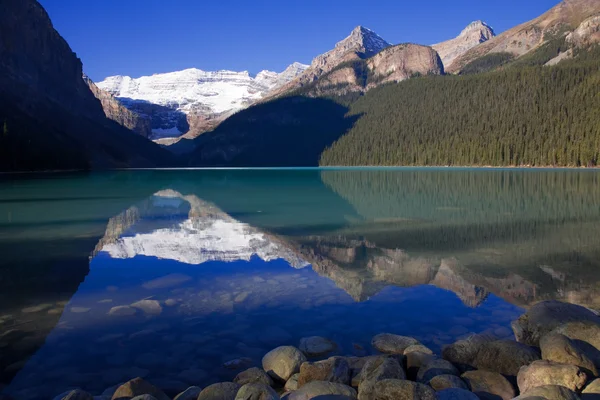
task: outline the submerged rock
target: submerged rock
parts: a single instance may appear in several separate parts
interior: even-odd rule
[[[410,381],[393,379],[388,379],[377,382],[372,393],[370,393],[366,399],[388,400],[396,400],[400,399],[405,400],[436,400],[436,392],[428,386]]]
[[[587,375],[578,366],[567,364],[560,364],[544,360],[534,361],[531,365],[522,367],[519,372],[517,378],[518,387],[521,392],[526,392],[532,388],[541,386],[554,385],[558,385],[563,386],[573,391],[580,391],[584,386],[587,381]]]
[[[517,341],[532,346],[539,346],[539,342],[543,336],[549,333],[556,328],[567,323],[574,322],[592,322],[600,325],[600,317],[588,309],[578,305],[556,301],[545,301],[536,304],[518,319],[511,324]]]
[[[269,386],[262,383],[248,383],[240,388],[236,395],[235,400],[279,400],[279,395]]]
[[[264,370],[254,367],[239,373],[234,379],[234,382],[240,385],[244,385],[250,383],[262,383],[273,387],[273,380]]]
[[[241,387],[241,386],[235,383],[229,382],[225,382],[221,383],[216,383],[207,387],[201,391],[196,400],[235,400],[237,393]]]
[[[281,381],[286,381],[294,374],[300,371],[301,364],[305,362],[306,358],[302,352],[293,346],[282,346],[272,350],[263,357],[262,362],[263,369],[272,377]]]
[[[415,344],[417,345],[413,345],[409,346],[405,349],[403,354],[406,355],[413,352],[419,352],[427,354],[433,354],[433,351],[427,347],[421,344]]]
[[[482,399],[488,399],[492,400],[497,397],[500,397],[504,400],[508,400],[513,399],[516,395],[514,387],[504,376],[497,372],[485,371],[479,370],[481,371],[469,371],[464,373],[462,377],[467,384],[470,390]]]
[[[420,344],[416,339],[409,337],[386,333],[382,333],[375,336],[372,340],[372,346],[382,353],[387,354],[404,354],[405,349],[410,346]]]
[[[309,357],[313,357],[320,356],[333,352],[336,348],[336,344],[332,341],[326,338],[318,336],[312,336],[312,337],[301,338],[299,349]]]
[[[301,387],[305,384],[312,381],[324,381],[337,383],[341,383],[346,385],[350,385],[351,375],[351,370],[349,365],[345,358],[339,357],[332,357],[327,360],[315,362],[304,362],[300,367],[300,372],[298,378],[298,386]]]
[[[308,400],[316,398],[320,398],[325,399],[325,396],[336,396],[335,398],[339,400],[344,400],[345,398],[356,399],[357,397],[357,392],[349,386],[337,383],[327,382],[315,381],[307,384],[295,391],[290,393],[287,397],[288,400]]]
[[[163,392],[159,389],[154,386],[141,378],[135,378],[131,380],[118,387],[112,397],[112,400],[123,399],[130,399],[141,395],[148,394],[153,396],[158,400],[169,400],[169,397]]]
[[[499,341],[490,342],[482,344],[479,351],[476,356],[474,361],[474,365],[477,369],[481,369],[500,373],[504,375],[513,376],[517,375],[521,367],[531,364],[532,362],[540,359],[540,354],[537,349],[531,347],[521,343],[515,342],[511,340],[497,340]]]

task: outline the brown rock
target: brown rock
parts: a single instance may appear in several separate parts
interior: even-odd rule
[[[345,358],[341,357],[332,357],[326,360],[315,362],[304,362],[300,367],[300,371],[298,379],[298,386],[301,387],[309,382],[316,381],[325,381],[350,385],[351,377],[351,370],[349,365]]]
[[[240,385],[244,385],[250,383],[261,383],[265,384],[269,386],[273,386],[273,380],[264,370],[254,367],[239,373],[234,379],[234,382]]]
[[[416,339],[408,337],[396,335],[394,334],[384,333],[375,336],[372,340],[372,344],[376,349],[382,353],[389,354],[403,354],[406,348],[412,345],[420,344]]]
[[[241,386],[235,383],[229,382],[224,382],[222,383],[217,383],[209,386],[202,390],[198,396],[197,400],[235,400],[238,392]]]
[[[298,389],[299,387],[298,383],[299,373],[295,373],[297,374],[292,375],[285,384],[284,389],[287,392],[293,391]]]
[[[279,400],[279,395],[269,386],[262,383],[249,383],[242,386],[237,393],[234,400]]]
[[[585,400],[596,400],[600,399],[600,379],[595,379],[595,380],[588,384],[585,388],[582,393],[582,399]]]
[[[271,351],[264,356],[262,360],[263,369],[272,377],[281,381],[286,381],[295,373],[299,372],[301,364],[306,361],[306,358],[302,352],[293,346],[281,346]]]
[[[439,375],[434,377],[429,381],[429,385],[436,391],[441,391],[447,389],[453,388],[462,389],[468,390],[468,386],[460,377],[453,375],[446,374],[444,375]]]
[[[415,352],[419,352],[427,354],[433,354],[433,351],[427,347],[423,345],[419,344],[415,345],[412,345],[407,347],[404,351],[404,355],[407,355],[408,353]]]
[[[146,394],[152,395],[154,397],[158,400],[169,400],[169,397],[162,391],[141,378],[136,378],[127,382],[119,387],[112,396],[112,400],[121,399],[131,399],[138,396]]]
[[[534,361],[530,366],[523,366],[518,373],[517,380],[518,386],[521,392],[526,392],[532,388],[541,386],[554,385],[564,386],[573,391],[580,391],[587,381],[587,375],[578,366],[567,364],[560,364],[544,360]]]
[[[514,387],[512,385],[505,377],[498,373],[489,371],[468,371],[463,374],[462,377],[467,384],[470,390],[483,399],[488,399],[492,400],[498,396],[505,400],[513,399],[516,395]]]
[[[423,383],[427,384],[430,380],[439,375],[453,375],[457,376],[461,374],[453,364],[446,360],[441,359],[437,359],[430,362],[422,366],[419,370],[417,376],[417,381]]]
[[[594,376],[598,376],[598,370],[591,359],[583,351],[576,342],[561,334],[557,333],[551,333],[544,336],[540,341],[541,354],[543,359],[558,363],[575,365],[580,367],[587,373]]]
[[[371,394],[364,398],[380,400],[436,400],[436,394],[434,390],[427,386],[422,384],[404,380],[390,379],[386,379],[376,383]]]
[[[496,341],[493,337],[486,335],[479,335],[472,335],[465,339],[460,340],[450,345],[444,347],[442,353],[443,358],[451,362],[460,370],[464,372],[473,368],[475,359],[479,351],[484,344]]]
[[[562,386],[554,385],[549,385],[547,386],[542,386],[533,388],[526,392],[521,394],[516,399],[520,400],[536,398],[541,398],[547,400],[580,400],[576,394],[570,390]]]
[[[191,386],[184,391],[175,396],[174,400],[196,400],[201,392],[203,390],[199,387],[195,386]]]
[[[357,395],[356,391],[352,388],[343,384],[328,382],[314,381],[303,386],[299,389],[289,394],[287,398],[289,400],[308,400],[316,398],[326,398],[326,396],[335,396],[336,399],[340,400],[344,400],[345,398],[356,399]]]
[[[508,340],[500,340],[498,341],[486,343],[482,345],[474,360],[474,366],[479,369],[492,371],[511,376],[516,376],[522,366],[528,365],[535,361],[541,359],[538,350],[524,344]]]
[[[358,387],[358,398],[362,400],[371,398],[371,395],[377,382],[389,379],[395,379],[402,380],[407,378],[404,371],[398,360],[392,357],[388,357],[382,356],[368,361],[363,368],[360,374],[360,381]]]

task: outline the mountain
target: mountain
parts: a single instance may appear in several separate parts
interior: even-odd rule
[[[596,0],[563,0],[556,6],[539,17],[508,30],[484,43],[473,48],[458,58],[447,68],[447,72],[456,73],[464,69],[468,64],[485,57],[490,57],[500,54],[505,54],[513,58],[518,58],[538,50],[542,46],[554,40],[562,40],[565,35],[573,31],[586,32],[591,34],[598,31],[598,19],[588,19],[600,14],[600,3]],[[588,28],[579,29],[580,25],[585,22],[589,24]],[[591,39],[599,40],[597,36],[592,36]]]
[[[457,57],[459,57],[476,46],[489,40],[495,36],[493,29],[483,21],[475,21],[468,25],[456,38],[436,44],[432,46],[439,54],[445,67],[449,67]]]
[[[140,115],[147,115],[152,121],[152,139],[179,137],[185,134],[192,138],[210,129],[235,112],[245,108],[261,99],[269,92],[283,85],[304,71],[308,67],[299,63],[294,63],[281,73],[262,71],[253,78],[248,72],[220,71],[211,72],[192,68],[186,70],[136,78],[125,76],[111,76],[96,85],[114,96],[127,108]]]
[[[0,140],[0,171],[25,170],[76,169],[162,165],[173,161],[168,153],[142,137],[106,118],[100,102],[94,96],[83,78],[82,64],[66,42],[54,28],[48,15],[41,5],[35,0],[3,0],[0,16],[0,101],[0,122],[2,129]]]
[[[358,25],[346,38],[337,43],[333,49],[316,57],[312,62],[309,68],[289,83],[273,91],[269,97],[275,97],[282,94],[302,87],[314,82],[327,73],[333,70],[341,64],[371,57],[372,56],[392,45],[386,41],[370,29]]]

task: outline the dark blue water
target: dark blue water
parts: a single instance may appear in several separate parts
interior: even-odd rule
[[[511,338],[510,322],[538,300],[559,299],[599,309],[600,188],[596,171],[530,170],[460,170],[406,169],[346,171],[150,171],[6,178],[0,187],[0,249],[3,255],[0,272],[0,369],[5,391],[17,398],[50,398],[76,386],[98,395],[109,387],[140,375],[173,394],[191,386],[230,380],[242,369],[259,364],[264,353],[282,344],[297,345],[303,336],[326,336],[338,344],[337,354],[362,356],[375,353],[369,342],[376,333],[388,332],[412,336],[438,353],[444,345],[471,334],[485,332],[501,338]]]

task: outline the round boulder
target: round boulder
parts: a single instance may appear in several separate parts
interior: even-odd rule
[[[600,317],[588,309],[578,305],[556,301],[545,301],[536,304],[518,319],[511,324],[517,341],[532,346],[539,346],[539,342],[542,337],[561,325],[572,322],[591,322],[600,325]]]
[[[345,397],[352,399],[357,399],[357,392],[349,386],[337,383],[328,382],[314,381],[303,386],[299,389],[290,393],[287,397],[288,400],[308,400],[316,398],[323,399],[327,396],[334,396],[341,400]]]
[[[387,400],[436,400],[436,392],[428,386],[418,383],[405,380],[387,379],[377,382],[374,387],[373,392],[369,395],[368,399]]]
[[[163,392],[159,389],[154,386],[141,378],[136,378],[129,381],[118,387],[112,397],[112,400],[123,399],[131,399],[138,396],[147,394],[152,396],[159,400],[169,400],[169,397]]]
[[[482,399],[488,399],[492,400],[500,397],[504,400],[508,400],[513,399],[516,395],[515,390],[511,383],[502,375],[498,373],[489,371],[478,370],[465,372],[462,376],[463,379],[467,384],[470,390]]]
[[[292,346],[280,346],[269,352],[263,357],[262,362],[263,369],[272,377],[277,380],[285,382],[295,373],[299,372],[301,364],[306,361],[305,355],[298,349]]]
[[[514,400],[522,400],[534,398],[540,398],[548,400],[580,400],[576,394],[570,390],[562,386],[554,385],[550,385],[548,386],[542,386],[533,388],[526,392],[519,394],[521,395]]]
[[[510,340],[499,340],[492,342],[484,343],[477,354],[474,361],[474,366],[478,369],[491,371],[510,376],[516,376],[522,366],[528,365],[535,361],[541,359],[538,350],[527,345]]]
[[[194,386],[192,386],[180,393],[173,399],[176,400],[195,400],[199,397],[198,396],[202,390],[200,387]]]
[[[358,387],[358,399],[370,399],[375,386],[380,381],[389,379],[402,380],[407,378],[404,371],[398,360],[393,357],[383,356],[371,359],[365,364],[360,374],[360,379]]]
[[[299,387],[298,383],[299,373],[295,373],[297,374],[292,375],[285,384],[283,389],[287,392],[293,391],[298,389]]]
[[[446,360],[451,362],[462,372],[473,369],[474,361],[477,354],[482,346],[487,343],[495,341],[493,337],[488,335],[476,334],[444,347],[442,353],[442,357]]]
[[[468,387],[464,381],[460,377],[453,375],[443,374],[445,375],[439,375],[434,377],[429,381],[429,385],[435,390],[439,392],[448,389],[461,389],[468,390]]]
[[[446,360],[440,359],[436,359],[422,366],[419,370],[417,376],[417,381],[426,384],[430,382],[430,380],[439,375],[453,375],[457,376],[460,375],[459,371],[453,364]]]
[[[420,344],[416,339],[409,337],[401,336],[393,334],[386,333],[382,333],[374,337],[371,342],[372,346],[380,352],[386,354],[404,354],[405,349],[410,346]]]
[[[523,366],[520,370],[517,377],[517,381],[519,389],[523,393],[535,387],[551,385],[556,385],[563,386],[573,391],[580,391],[587,381],[587,375],[578,366],[567,364],[560,364],[544,360],[540,360],[534,362],[528,366]]]
[[[600,398],[600,379],[596,379],[589,384],[588,384],[586,388],[581,392],[585,395],[597,395],[596,398]]]
[[[239,390],[236,395],[235,400],[279,400],[279,395],[269,386],[262,383],[249,383],[242,386]]]
[[[475,394],[467,390],[458,388],[449,388],[437,392],[436,394],[437,400],[481,400]]]
[[[301,387],[309,382],[316,381],[322,381],[338,383],[350,385],[351,377],[351,370],[349,365],[345,358],[341,357],[332,357],[326,360],[315,362],[304,362],[300,367],[300,372],[298,378],[298,386]]]
[[[546,335],[540,340],[540,344],[542,359],[558,363],[575,365],[580,367],[587,373],[593,376],[598,376],[598,370],[591,358],[587,355],[575,341],[562,334],[554,332]]]
[[[303,338],[300,341],[299,349],[305,354],[309,357],[316,357],[328,354],[332,352],[337,348],[336,344],[332,341],[326,338],[318,336],[313,336],[309,337]]]
[[[407,375],[410,380],[416,380],[419,369],[423,366],[437,359],[435,355],[423,353],[418,351],[416,352],[411,352],[406,354],[406,361]]]
[[[591,321],[583,321],[571,322],[561,325],[552,332],[562,334],[573,340],[577,341],[579,345],[586,344],[588,345],[586,350],[595,350],[593,357],[597,356],[600,351],[600,321],[596,320]]]
[[[261,383],[265,384],[269,386],[273,386],[273,380],[264,370],[254,367],[239,373],[234,379],[234,382],[240,385],[244,385],[250,383]]]
[[[222,383],[216,383],[207,387],[201,391],[196,400],[235,400],[237,393],[242,386],[232,382],[224,382]]]
[[[409,346],[405,349],[403,354],[406,355],[412,352],[419,352],[427,354],[433,354],[433,351],[427,347],[421,344],[415,344],[417,345],[413,345]]]

